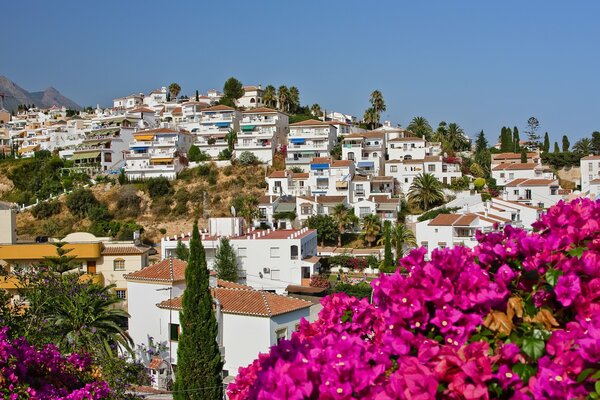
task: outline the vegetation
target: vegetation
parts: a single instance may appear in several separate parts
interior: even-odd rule
[[[342,236],[347,230],[352,228],[354,224],[358,223],[358,218],[354,213],[354,209],[347,207],[343,204],[337,204],[333,210],[332,216],[337,228],[337,246],[340,247],[342,246]]]
[[[52,216],[60,213],[62,209],[62,205],[59,201],[53,200],[55,201],[49,201],[41,202],[31,209],[32,215],[37,219],[46,219]]]
[[[382,230],[381,219],[376,215],[370,214],[372,215],[366,215],[362,220],[362,232],[363,238],[366,243],[368,247],[372,247],[373,243],[377,240]]]
[[[305,224],[308,228],[317,230],[317,237],[319,242],[321,246],[325,246],[325,242],[334,242],[338,234],[337,226],[335,221],[332,216],[325,214],[317,214],[319,215],[310,216],[305,222]]]
[[[190,252],[189,247],[183,244],[181,240],[182,239],[178,239],[176,248],[175,252],[176,258],[187,262],[189,258]]]
[[[540,137],[538,131],[540,123],[536,118],[532,116],[528,119],[527,124],[527,129],[525,132],[528,138],[527,142],[527,146],[531,149],[535,149],[539,147],[539,143]]]
[[[370,129],[373,129],[380,126],[380,121],[381,113],[387,109],[382,93],[378,90],[374,90],[371,94],[369,101],[371,105],[365,112],[363,118],[364,123],[368,125]]]
[[[236,254],[228,238],[224,237],[220,239],[220,242],[215,257],[215,261],[214,268],[217,274],[218,278],[228,281],[234,282],[238,282],[238,270]]]
[[[391,242],[394,246],[395,249],[396,261],[403,257],[405,253],[405,248],[412,248],[417,247],[416,237],[412,230],[411,230],[404,224],[400,223],[396,223],[391,233]],[[396,267],[396,264],[393,265]]]
[[[197,162],[210,161],[211,157],[204,151],[200,150],[197,146],[193,145],[189,148],[188,155],[188,160],[192,162]]]
[[[173,191],[171,183],[167,178],[163,177],[159,177],[155,178],[151,178],[146,181],[146,185],[149,194],[152,199],[155,199],[172,194]]]
[[[99,205],[98,201],[90,189],[78,189],[67,196],[66,204],[70,212],[75,216],[80,218],[84,218],[89,216],[93,209]]]
[[[427,211],[432,207],[443,202],[444,198],[441,183],[432,174],[424,173],[415,177],[409,189],[408,197],[408,201],[419,206],[422,210]]]
[[[171,98],[176,99],[179,94],[181,90],[181,88],[179,84],[177,83],[171,83],[168,89],[171,96]]]
[[[423,138],[428,141],[431,141],[433,133],[433,130],[427,119],[421,116],[418,116],[413,118],[407,127],[407,129],[414,133],[416,135]]]
[[[174,398],[180,400],[192,398],[210,400],[223,398],[222,367],[222,362],[217,341],[218,330],[217,322],[213,313],[212,298],[209,289],[209,275],[206,263],[205,254],[200,238],[197,221],[195,221],[190,242],[190,255],[185,274],[186,288],[183,293],[182,306],[180,313],[180,324],[183,328],[178,343],[178,365],[174,389]],[[196,392],[191,396],[190,391],[199,388],[206,389]]]
[[[391,222],[386,220],[383,225],[383,235],[384,253],[383,268],[384,272],[391,272],[395,271],[396,267],[395,262],[392,251],[392,226]]]
[[[245,166],[256,165],[260,163],[260,162],[257,156],[253,153],[249,151],[243,151],[237,159],[238,163]]]
[[[231,205],[235,208],[237,216],[243,217],[246,222],[247,226],[251,226],[253,219],[258,216],[258,197],[251,195],[244,196],[242,195],[237,195],[233,200]]]
[[[442,214],[449,214],[459,210],[461,208],[455,207],[450,207],[450,208],[443,206],[445,207],[439,207],[428,211],[420,215],[417,219],[418,222],[420,222],[432,219],[436,217],[437,215]]]
[[[245,91],[244,91],[242,83],[234,77],[230,77],[224,84],[223,91],[223,97],[221,100],[221,104],[231,105],[233,103],[244,95]]]
[[[360,282],[356,284],[344,283],[341,282],[336,284],[333,288],[333,293],[344,293],[351,296],[361,299],[365,298],[368,299],[370,298],[373,290],[371,286],[368,282]]]
[[[443,151],[451,156],[458,152],[468,150],[470,145],[469,139],[465,134],[463,129],[458,124],[454,123],[447,124],[445,121],[441,121],[433,136],[433,140],[437,142],[441,142]]]

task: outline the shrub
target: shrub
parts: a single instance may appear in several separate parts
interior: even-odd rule
[[[245,166],[252,165],[256,165],[260,163],[260,162],[257,156],[251,152],[247,151],[243,151],[238,158],[238,160],[239,164]]]
[[[349,258],[347,266],[351,270],[360,272],[364,270],[368,265],[368,261],[366,258],[352,257],[353,258]]]
[[[164,228],[160,228],[159,231],[162,235],[166,234],[167,230]]]
[[[46,219],[52,216],[60,213],[62,209],[62,205],[59,201],[55,200],[51,201],[42,202],[37,205],[31,209],[32,215],[37,219]]]
[[[83,218],[87,216],[91,208],[92,208],[99,204],[98,201],[90,189],[78,189],[73,192],[67,196],[66,203],[67,207],[72,214],[76,217]]]
[[[331,285],[329,281],[328,276],[324,275],[312,275],[310,281],[309,286],[314,287],[329,289]]]
[[[137,194],[137,188],[133,185],[124,185],[118,193],[116,202],[117,208],[117,214],[122,217],[126,218],[130,217],[134,218],[138,216],[141,210],[141,198]]]
[[[426,212],[420,215],[417,219],[418,222],[429,220],[434,218],[440,214],[444,214],[453,213],[453,212],[458,210],[460,208],[458,207],[449,207],[451,208],[443,207],[438,207],[440,208],[433,209]]]
[[[153,199],[171,194],[172,193],[172,189],[170,181],[164,177],[159,177],[157,178],[152,178],[146,181],[146,187],[148,188],[148,192],[151,198]]]
[[[486,180],[483,178],[478,178],[474,180],[473,185],[474,183],[474,188],[479,191],[483,189],[486,183]]]
[[[218,160],[230,160],[232,157],[232,152],[230,149],[226,148],[227,149],[223,149],[218,155]]]
[[[189,150],[188,153],[188,160],[194,162],[200,162],[209,161],[211,158],[207,153],[201,150],[196,146],[192,145]]]
[[[173,210],[173,214],[178,215],[182,215],[188,212],[187,202],[190,201],[190,193],[186,190],[182,188],[177,191],[174,196],[174,199],[176,203],[175,207]]]
[[[371,286],[368,282],[360,282],[356,284],[344,283],[340,282],[335,285],[333,289],[333,293],[344,293],[350,296],[355,297],[359,299],[366,298],[370,298],[371,294],[373,290]]]
[[[311,323],[303,320],[291,339],[282,341],[246,368],[241,368],[235,382],[228,387],[230,399],[273,398],[280,392],[294,398],[350,398],[373,399],[411,398],[443,399],[572,399],[597,398],[597,389],[600,385],[600,298],[597,294],[600,280],[600,254],[599,239],[600,202],[578,198],[570,203],[559,202],[533,225],[534,233],[507,225],[503,231],[477,235],[478,245],[471,249],[463,246],[434,250],[430,261],[425,259],[426,248],[415,249],[400,261],[400,266],[409,272],[382,276],[372,282],[372,303],[342,294],[336,294],[324,299],[318,321]]]

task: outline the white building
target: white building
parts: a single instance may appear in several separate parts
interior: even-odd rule
[[[554,175],[550,169],[536,163],[501,163],[493,167],[491,172],[493,177],[496,181],[497,186],[504,186],[508,183],[516,179],[555,179]]]
[[[316,195],[344,196],[348,198],[350,183],[354,174],[354,162],[349,160],[337,160],[327,157],[319,157],[313,159],[310,163],[309,176],[307,184],[310,189],[311,194]]]
[[[233,108],[222,105],[217,105],[201,110],[199,122],[195,122],[190,124],[185,124],[185,128],[194,134],[196,138],[194,143],[200,150],[205,152],[213,158],[217,158],[220,152],[228,148],[228,144],[226,138],[227,133],[231,130],[239,133],[239,122],[241,118],[241,112]]]
[[[494,226],[500,227],[509,222],[507,219],[495,215],[480,213],[468,213],[466,214],[440,214],[431,220],[424,221],[416,223],[416,233],[417,245],[427,248],[429,258],[433,250],[437,248],[444,248],[462,245],[472,248],[479,244],[475,238],[475,234],[478,230],[486,232],[494,230]]]
[[[158,129],[139,131],[133,135],[133,140],[129,146],[129,153],[125,155],[126,161],[124,169],[127,177],[134,180],[161,177],[165,177],[170,180],[174,180],[184,167],[184,163],[181,161],[186,154],[193,142],[193,136],[187,132],[181,131],[177,131],[166,128],[160,128]]]
[[[262,89],[261,84],[257,86],[244,86],[244,95],[240,98],[236,100],[236,106],[239,107],[249,109],[251,108],[262,107],[264,106],[263,99],[264,93],[264,89]]]
[[[492,167],[501,164],[516,164],[521,163],[521,153],[507,152],[501,153],[491,154],[491,163]],[[538,149],[534,152],[527,153],[527,158],[526,163],[530,163],[541,164],[541,159],[540,154]]]
[[[217,339],[224,362],[225,375],[236,375],[239,368],[250,364],[260,352],[264,352],[284,338],[288,340],[302,318],[309,318],[311,302],[266,292],[253,290],[246,286],[216,279],[211,277],[211,294],[214,300],[219,333]],[[179,314],[182,308],[182,296],[185,289],[185,262],[170,258],[126,276],[129,295],[129,333],[138,348],[138,354],[144,363],[152,372],[155,387],[165,388],[170,374],[166,370],[161,374],[157,367],[164,360],[168,364],[177,365],[178,338],[181,333]],[[158,354],[148,356],[147,347],[154,347]]]
[[[580,163],[581,179],[581,192],[584,193],[590,192],[592,188],[591,187],[593,181],[600,179],[600,155],[589,155],[580,159]]]
[[[342,159],[347,160],[352,160],[356,163],[356,167],[362,172],[374,175],[380,175],[380,172],[383,172],[383,167],[387,152],[386,153],[385,133],[379,130],[362,133],[356,133],[345,136],[342,143]]]
[[[311,195],[311,189],[308,183],[309,173],[295,173],[288,170],[282,171],[274,171],[266,178],[267,186],[267,195],[282,196],[307,196]]]
[[[504,195],[507,200],[519,202],[529,205],[535,206],[539,208],[548,208],[554,205],[559,201],[565,198],[570,192],[570,190],[565,190],[560,187],[558,180],[548,179],[533,179],[519,178],[507,183],[504,188]]]
[[[167,102],[167,88],[163,86],[159,89],[154,90],[148,95],[143,98],[144,102],[148,107],[153,108],[162,107],[163,103]]]
[[[137,107],[142,105],[144,101],[144,95],[140,93],[141,94],[134,94],[121,98],[117,98],[113,100],[113,108],[118,109],[129,109]]]
[[[299,167],[308,172],[313,158],[318,157],[328,157],[332,149],[337,143],[337,132],[335,126],[325,122],[316,120],[307,120],[289,125],[288,145],[287,150],[286,166],[290,168],[295,166]]]
[[[236,157],[245,151],[249,151],[255,155],[262,162],[271,164],[276,150],[282,145],[287,144],[287,134],[289,127],[289,119],[288,115],[279,111],[268,108],[261,107],[259,108],[252,108],[243,112],[236,147]]]
[[[208,266],[212,268],[221,237],[228,237],[237,255],[241,276],[246,278],[245,283],[255,289],[275,291],[282,294],[288,285],[299,285],[308,286],[311,276],[319,271],[320,264],[317,256],[317,238],[316,231],[305,228],[300,229],[260,230],[253,229],[246,231],[243,219],[239,218],[210,218],[208,231],[202,233],[202,243],[205,249]],[[161,243],[162,258],[173,256],[179,239],[186,246],[191,236],[182,234],[179,238],[162,238]]]

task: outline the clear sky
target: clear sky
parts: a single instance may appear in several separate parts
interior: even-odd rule
[[[413,116],[424,115],[435,128],[440,120],[459,123],[472,138],[482,128],[495,141],[502,125],[518,126],[521,132],[532,114],[540,120],[542,132],[548,131],[553,141],[568,133],[572,141],[600,129],[598,117],[600,109],[600,2],[591,0],[571,1],[483,1],[479,0],[427,1],[213,1],[106,1],[90,2],[6,1],[2,6],[2,44],[0,48],[0,72],[30,92],[52,86],[82,105],[109,105],[112,98],[179,82],[185,94],[221,87],[225,79],[233,75],[245,84],[297,85],[303,105],[318,102],[322,108],[363,116],[371,90],[381,89],[388,107],[382,118],[406,126]]]

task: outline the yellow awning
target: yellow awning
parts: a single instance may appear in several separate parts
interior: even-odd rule
[[[153,158],[149,161],[151,161],[151,164],[156,164],[171,163],[173,162],[173,158]]]
[[[154,135],[152,134],[142,134],[136,135],[134,134],[135,139],[138,141],[151,141],[154,139]]]
[[[91,151],[87,152],[82,152],[73,154],[71,160],[75,160],[90,159],[95,159],[99,156],[101,152],[99,151]]]
[[[56,246],[44,243],[33,243],[31,244],[24,244],[6,245],[0,246],[0,260],[10,261],[13,260],[22,260],[43,261],[45,256],[57,256]],[[78,259],[95,259],[100,258],[102,249],[102,243],[79,243],[75,244],[67,244],[62,248],[67,249],[73,249],[66,255],[74,256]]]

